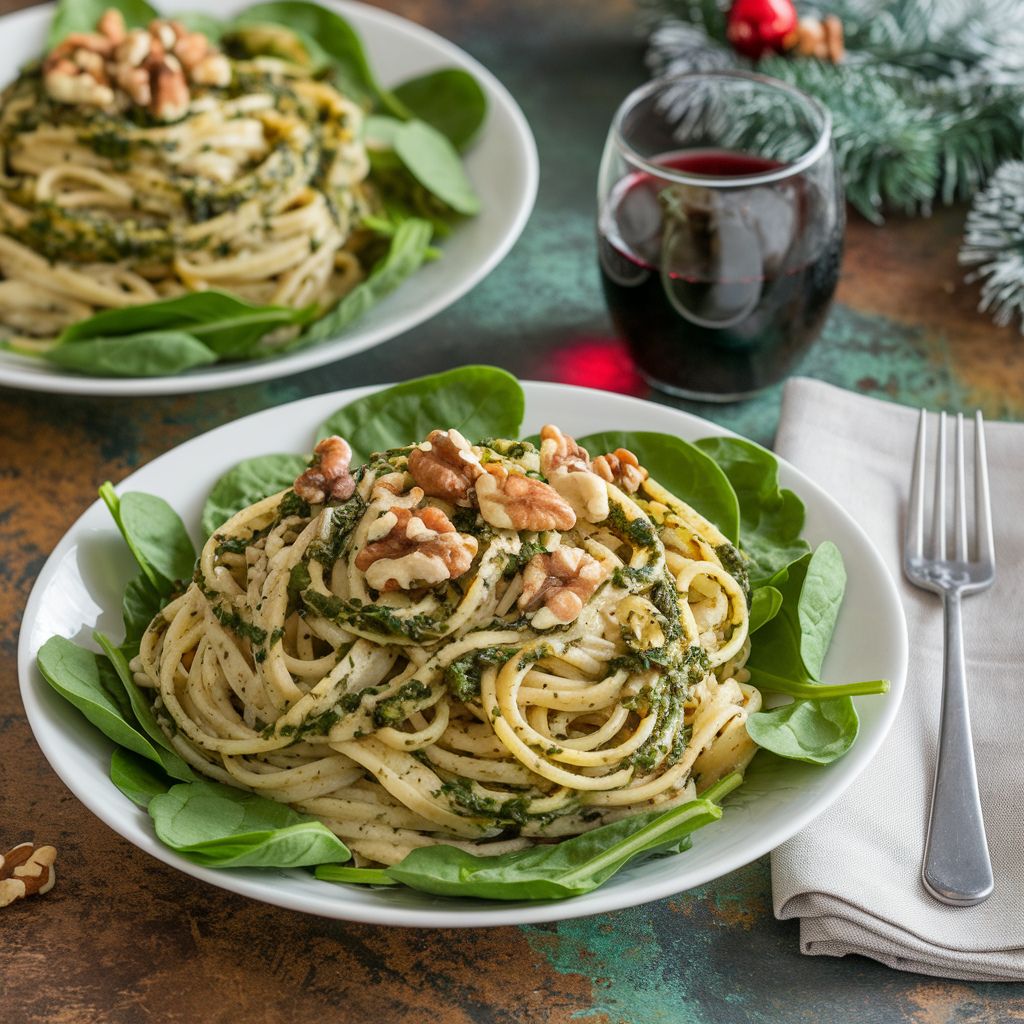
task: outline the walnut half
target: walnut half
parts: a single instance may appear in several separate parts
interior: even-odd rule
[[[552,552],[535,555],[527,564],[523,573],[523,589],[518,602],[519,609],[526,611],[538,610],[532,621],[533,627],[541,629],[571,622],[578,617],[584,605],[607,576],[606,567],[580,548],[558,547]]]
[[[640,465],[636,455],[627,449],[619,448],[614,452],[600,456],[594,460],[593,467],[594,472],[603,479],[618,486],[628,493],[635,493],[649,474],[647,470]]]
[[[500,529],[535,531],[570,530],[576,524],[576,516],[572,508],[553,487],[538,479],[508,472],[506,468],[498,464],[490,463],[485,466],[486,472],[476,480],[476,495],[482,517],[490,525]]]
[[[54,865],[57,851],[53,846],[36,847],[31,843],[27,842],[15,846],[0,858],[0,907],[5,907],[19,899],[35,894],[44,894],[54,887],[55,881]]]
[[[321,504],[328,500],[346,501],[355,491],[355,482],[350,473],[352,450],[345,440],[335,435],[322,440],[315,446],[313,464],[297,478],[293,486],[297,495],[310,504]]]
[[[459,533],[442,510],[432,507],[411,510],[396,505],[383,514],[370,528],[370,542],[356,555],[355,566],[364,572],[369,586],[381,592],[416,589],[435,586],[449,579],[457,579],[469,569],[479,546],[474,537]]]
[[[470,491],[474,482],[483,472],[479,459],[466,439],[455,428],[447,430],[435,430],[430,433],[426,441],[412,450],[408,458],[408,469],[417,485],[421,487],[426,495],[443,499],[460,506],[470,507]]]

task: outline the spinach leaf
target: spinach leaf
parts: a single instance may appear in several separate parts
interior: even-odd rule
[[[65,369],[98,376],[131,377],[165,376],[216,362],[217,355],[191,334],[172,330],[152,330],[124,336],[94,337],[75,343],[62,343],[41,353],[43,359]]]
[[[857,713],[849,695],[825,700],[795,700],[789,704],[750,715],[746,723],[748,733],[758,745],[786,758],[821,765],[830,763],[845,754],[855,741],[860,728]]]
[[[126,796],[135,803],[145,808],[153,797],[168,790],[169,783],[165,775],[153,769],[151,762],[137,756],[124,748],[118,747],[113,751],[110,767],[110,777],[115,786]]]
[[[387,254],[373,269],[367,277],[350,292],[328,313],[309,327],[298,339],[284,347],[289,350],[306,346],[337,335],[349,324],[363,315],[373,306],[419,269],[427,255],[433,230],[429,222],[416,218],[410,218],[399,225],[391,239]]]
[[[470,215],[480,212],[480,202],[467,176],[458,153],[448,138],[435,128],[421,120],[411,120],[401,125],[394,133],[394,151],[411,175],[426,189],[458,213]]]
[[[137,339],[145,335],[165,333],[186,334],[222,358],[247,355],[266,334],[282,327],[306,324],[317,314],[314,306],[297,309],[280,306],[255,306],[227,293],[212,290],[190,293],[151,303],[102,311],[67,328],[61,335],[61,344],[79,343],[86,339],[124,336]]]
[[[105,653],[127,696],[134,718],[148,737],[158,748],[158,762],[167,774],[176,779],[187,781],[197,778],[195,773],[173,748],[158,724],[150,701],[141,691],[135,682],[127,661],[122,652],[102,633],[95,631],[92,636]]]
[[[739,501],[740,523],[740,545],[754,562],[750,567],[750,581],[755,587],[807,552],[810,546],[800,537],[804,521],[804,505],[793,492],[778,486],[778,464],[771,452],[747,440],[727,437],[713,437],[697,441],[696,445],[716,462],[729,480]]]
[[[153,19],[159,17],[159,13],[144,0],[59,0],[48,31],[46,46],[48,51],[72,32],[91,32],[95,30],[98,22],[107,9],[114,8],[122,13],[129,28],[146,26]]]
[[[715,524],[730,541],[736,543],[739,531],[739,508],[736,495],[728,479],[716,462],[697,447],[671,435],[640,431],[607,431],[588,435],[578,440],[592,456],[608,453],[619,447],[630,449],[656,481],[689,504],[703,516]]]
[[[334,414],[318,428],[318,439],[334,434],[344,437],[352,447],[354,464],[367,461],[372,453],[406,445],[422,440],[434,429],[455,428],[472,441],[487,437],[515,438],[519,430],[525,405],[522,390],[514,377],[502,370],[486,366],[467,366],[442,373],[418,378],[355,400]]]
[[[99,495],[107,505],[120,531],[143,573],[154,587],[163,595],[169,593],[175,581],[191,579],[196,557],[195,550],[180,518],[163,499],[141,492],[129,492],[119,497],[108,481],[99,488]]]
[[[42,674],[51,687],[74,706],[95,726],[112,741],[158,764],[164,764],[164,751],[130,723],[126,716],[126,708],[116,701],[102,679],[100,665],[109,670],[104,658],[60,636],[53,636],[43,645],[37,655],[37,663]]]
[[[782,595],[779,590],[772,586],[766,585],[753,590],[751,597],[751,605],[749,615],[749,633],[752,634],[776,616],[781,608],[783,601]]]
[[[187,11],[175,14],[175,18],[184,25],[189,31],[198,32],[204,35],[215,44],[219,44],[227,24],[214,16],[201,11]]]
[[[723,796],[742,781],[738,774],[720,782],[714,792],[665,812],[653,811],[632,816],[551,845],[541,845],[497,856],[477,856],[445,845],[415,848],[398,864],[384,869],[387,876],[419,890],[439,895],[467,896],[501,900],[552,899],[581,895],[599,886],[632,859],[645,855],[679,852],[689,846],[691,832],[720,818],[723,811],[713,800]]]
[[[306,468],[307,460],[300,456],[287,454],[272,454],[243,460],[217,480],[205,502],[202,513],[201,524],[204,535],[209,536],[236,513],[262,499],[291,486],[299,474]]]
[[[140,573],[128,583],[122,598],[122,614],[125,631],[125,646],[137,646],[149,625],[165,603],[160,592],[144,573]]]
[[[330,59],[336,82],[340,90],[368,107],[377,102],[399,117],[411,116],[404,104],[379,84],[371,68],[359,36],[347,21],[334,11],[303,0],[274,0],[246,8],[233,19],[231,27],[256,24],[279,23],[298,35],[306,44],[314,58],[324,55]]]
[[[466,146],[476,133],[485,119],[487,107],[486,95],[474,77],[463,69],[446,68],[406,81],[394,89],[395,96],[411,111],[412,115],[427,123],[447,137],[451,143],[460,149]]]
[[[167,845],[203,865],[213,867],[299,867],[348,861],[351,856],[344,844],[320,822],[299,814],[284,804],[213,782],[202,781],[176,785],[151,799],[148,806],[158,837]]]
[[[314,873],[316,878],[320,880],[338,883],[349,883],[373,885],[384,885],[388,886],[400,884],[397,880],[390,877],[385,869],[363,868],[338,865],[323,865],[316,868]]]

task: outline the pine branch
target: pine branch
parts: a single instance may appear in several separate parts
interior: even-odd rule
[[[1003,164],[992,177],[987,188],[977,196],[968,215],[964,241],[959,256],[960,264],[979,268],[968,276],[968,281],[983,280],[979,310],[992,312],[996,323],[1004,327],[1015,318],[1020,319],[1020,329],[1024,334],[1024,161],[1010,161]]]

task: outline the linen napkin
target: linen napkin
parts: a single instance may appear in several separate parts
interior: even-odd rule
[[[942,673],[942,617],[939,599],[906,583],[900,571],[902,525],[917,426],[917,411],[847,392],[820,382],[797,378],[786,385],[775,450],[819,483],[869,532],[897,582],[908,621],[910,657],[906,694],[892,730],[870,765],[830,809],[772,855],[773,905],[778,919],[800,918],[801,951],[811,955],[863,954],[898,969],[949,978],[984,981],[1024,980],[1024,543],[1024,424],[986,423],[997,560],[997,581],[991,589],[964,601],[964,622],[970,709],[982,804],[994,873],[995,891],[985,903],[969,908],[949,908],[930,897],[922,887],[920,872],[937,745]],[[966,442],[973,446],[973,428],[967,424]],[[933,453],[937,427],[930,423]]]

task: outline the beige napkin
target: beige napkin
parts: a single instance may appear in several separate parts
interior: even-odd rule
[[[1024,424],[986,424],[998,567],[994,588],[964,601],[964,619],[971,714],[982,801],[996,888],[989,900],[971,908],[950,908],[927,896],[919,877],[937,744],[942,666],[942,616],[938,599],[907,584],[899,572],[901,517],[908,487],[918,412],[861,396],[809,379],[792,379],[786,387],[775,450],[831,493],[870,534],[898,583],[909,626],[910,660],[906,694],[892,731],[868,768],[827,812],[772,854],[774,908],[778,919],[799,918],[802,952],[813,955],[862,954],[899,969],[950,978],[987,981],[1024,980]]]

